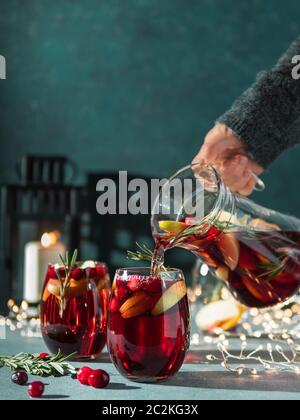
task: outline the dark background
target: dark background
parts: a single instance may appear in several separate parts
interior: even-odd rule
[[[0,2],[0,53],[7,58],[7,80],[0,82],[0,182],[14,180],[14,163],[22,155],[28,153],[66,154],[77,162],[81,171],[126,170],[144,174],[164,177],[189,162],[200,147],[203,137],[215,119],[227,109],[238,95],[251,84],[257,72],[271,66],[299,33],[300,17],[300,4],[298,0],[281,1],[241,0],[59,0],[10,0]],[[255,197],[259,202],[300,216],[298,185],[300,170],[299,163],[300,149],[286,154],[265,177],[268,187],[266,192]]]
[[[190,162],[200,147],[204,136],[214,122],[253,81],[260,70],[270,68],[289,45],[299,35],[300,17],[300,0],[266,0],[72,0],[0,0],[0,54],[5,56],[7,61],[7,80],[0,80],[0,184],[16,181],[15,162],[24,154],[50,154],[65,155],[76,162],[79,169],[77,179],[78,184],[84,183],[86,172],[96,172],[125,170],[144,176],[165,177]],[[295,149],[285,154],[263,177],[268,187],[264,193],[256,193],[254,199],[264,205],[300,216],[299,178],[300,174],[300,149]]]

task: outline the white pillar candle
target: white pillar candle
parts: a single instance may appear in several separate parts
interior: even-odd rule
[[[37,242],[29,242],[25,247],[24,288],[24,299],[30,303],[36,303],[40,301],[41,293],[43,286],[49,263],[59,263],[59,254],[64,255],[65,251],[65,247],[62,243],[58,242],[56,244],[45,247],[40,242],[36,241]]]

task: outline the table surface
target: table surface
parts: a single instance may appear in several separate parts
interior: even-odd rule
[[[216,346],[203,344],[197,348],[191,348],[187,360],[178,374],[168,382],[161,384],[143,384],[131,382],[120,376],[111,363],[108,354],[104,353],[99,361],[91,363],[93,367],[105,369],[111,376],[111,382],[108,388],[101,390],[81,386],[78,382],[69,377],[59,378],[48,378],[43,381],[47,384],[44,399],[117,400],[196,400],[284,400],[288,399],[295,400],[300,399],[300,386],[299,375],[283,373],[278,374],[270,373],[263,373],[255,377],[246,375],[239,377],[225,370],[218,364],[207,363],[206,356]],[[5,355],[15,354],[21,351],[31,353],[47,351],[42,339],[21,337],[18,332],[9,333],[6,340],[0,340],[0,354]],[[0,400],[17,400],[28,399],[26,387],[17,386],[10,382],[10,371],[4,368],[0,370]],[[81,366],[81,363],[71,363],[75,366]]]

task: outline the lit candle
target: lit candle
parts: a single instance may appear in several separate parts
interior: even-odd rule
[[[41,241],[29,242],[25,247],[24,293],[24,300],[32,304],[40,302],[41,292],[49,263],[59,263],[59,254],[63,255],[65,252],[65,247],[59,240],[58,233],[52,232],[43,234]]]

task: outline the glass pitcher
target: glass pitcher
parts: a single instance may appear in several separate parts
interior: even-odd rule
[[[184,168],[175,174],[162,188],[153,209],[151,222],[153,236],[156,243],[156,254],[161,261],[165,250],[176,247],[187,249],[202,259],[217,278],[224,282],[235,298],[248,307],[264,308],[284,302],[298,292],[300,285],[300,220],[263,207],[246,198],[231,192],[224,184],[215,169],[209,166],[197,164]],[[180,185],[182,194],[180,199]]]

